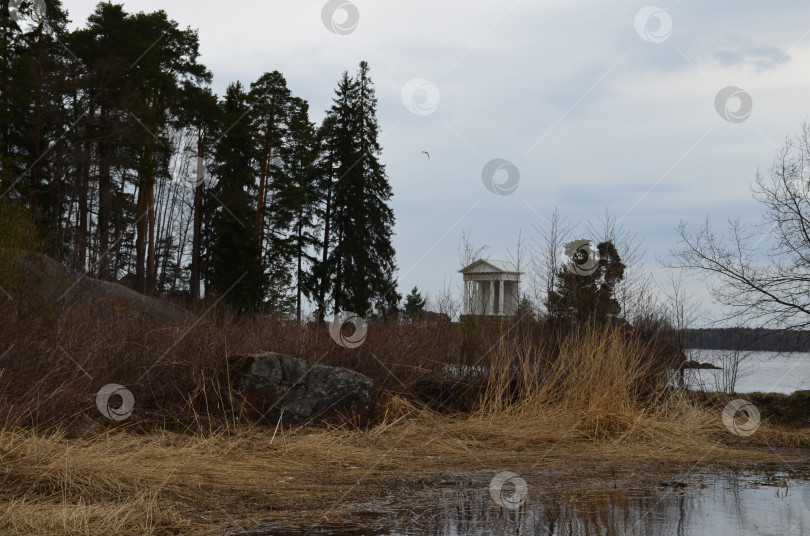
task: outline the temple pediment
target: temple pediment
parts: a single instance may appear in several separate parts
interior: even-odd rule
[[[485,259],[478,259],[459,271],[463,274],[464,284],[464,310],[467,315],[502,316],[510,316],[516,314],[518,305],[520,272],[514,264],[508,261]]]
[[[508,261],[485,259],[480,259],[475,261],[460,271],[463,274],[482,273],[480,274],[497,273],[512,274],[519,275],[519,272],[516,266],[512,263]]]

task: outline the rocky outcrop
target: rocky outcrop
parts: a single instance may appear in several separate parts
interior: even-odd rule
[[[350,423],[356,425],[365,425],[373,413],[374,405],[370,398],[373,383],[371,379],[355,371],[341,368],[309,363],[305,360],[274,352],[265,352],[255,354],[230,356],[227,361],[227,372],[234,406],[241,406],[254,418],[263,419],[270,424],[298,425],[305,423]]]
[[[116,312],[164,323],[177,324],[194,317],[190,312],[158,298],[147,296],[118,283],[96,279],[89,275],[78,272],[45,255],[26,251],[4,249],[0,254],[4,264],[2,276],[8,296],[18,305],[22,313],[33,312],[46,308],[52,309],[71,306],[80,306],[101,315]]]

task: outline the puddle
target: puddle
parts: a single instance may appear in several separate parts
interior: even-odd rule
[[[245,533],[252,536],[269,535],[426,535],[445,536],[512,535],[587,536],[664,535],[687,536],[751,535],[810,536],[810,481],[795,479],[786,474],[723,473],[694,475],[687,480],[666,479],[654,489],[634,489],[626,482],[611,484],[599,483],[600,487],[576,487],[544,488],[541,478],[526,477],[528,492],[524,502],[514,509],[498,506],[490,494],[488,482],[462,479],[458,482],[445,482],[407,498],[390,497],[378,505],[366,505],[343,515],[346,521],[302,526],[294,520]]]

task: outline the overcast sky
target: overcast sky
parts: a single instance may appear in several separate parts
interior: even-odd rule
[[[607,210],[645,243],[644,269],[663,281],[667,273],[656,261],[677,244],[676,225],[684,218],[695,228],[708,215],[721,226],[729,217],[756,223],[762,211],[749,192],[757,169],[767,170],[785,137],[797,131],[810,110],[810,5],[805,1],[660,1],[655,9],[644,2],[544,1],[465,2],[340,0],[234,1],[123,1],[128,12],[164,10],[181,25],[199,29],[203,62],[214,74],[213,88],[220,95],[233,80],[248,84],[267,71],[280,70],[294,93],[310,102],[313,120],[320,123],[342,71],[354,72],[362,59],[369,62],[377,91],[383,158],[394,191],[395,229],[400,291],[404,294],[415,285],[433,295],[449,280],[455,288],[460,281],[457,252],[463,227],[471,230],[474,243],[489,245],[491,258],[507,258],[521,230],[530,241],[556,207],[573,221],[583,221],[571,238],[588,237],[586,220],[595,220]],[[483,166],[495,158],[511,162],[520,174],[516,190],[501,196],[486,189],[482,177]],[[75,27],[84,24],[96,1],[63,0]],[[495,175],[495,186],[508,187],[506,170]],[[690,291],[705,296],[704,285],[695,279]],[[721,93],[719,114],[716,103],[719,92],[730,85],[743,91]]]

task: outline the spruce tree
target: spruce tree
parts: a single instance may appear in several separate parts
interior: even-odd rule
[[[614,245],[610,242],[601,242],[597,247],[599,259],[594,271],[588,275],[573,273],[565,267],[561,268],[556,278],[555,287],[549,294],[546,304],[550,316],[568,324],[581,323],[589,321],[600,322],[620,316],[621,308],[615,297],[615,285],[624,278],[625,267]]]
[[[364,314],[372,312],[385,316],[397,310],[401,296],[397,293],[395,253],[391,243],[395,215],[389,205],[392,192],[384,167],[378,159],[382,151],[378,141],[379,129],[376,117],[377,101],[367,62],[361,62],[355,79],[344,73],[338,85],[332,107],[328,112],[329,130],[324,141],[332,176],[330,210],[331,237],[325,266],[320,267],[321,276],[330,277],[334,310],[347,310]]]
[[[255,210],[252,193],[254,183],[253,162],[255,154],[251,128],[249,122],[240,120],[249,110],[247,98],[239,82],[228,87],[223,105],[222,118],[225,133],[218,142],[215,154],[215,163],[211,170],[217,181],[207,201],[210,223],[208,241],[206,281],[211,294],[222,297],[240,313],[257,311],[263,307],[267,284],[267,280],[260,258],[260,247],[255,234]]]
[[[21,199],[32,211],[40,233],[45,238],[48,252],[58,256],[62,253],[62,237],[58,232],[70,176],[68,138],[64,134],[71,122],[69,102],[65,97],[74,60],[65,46],[67,17],[59,0],[48,0],[45,14],[38,13],[33,2],[17,3],[17,13],[23,17],[17,24],[10,16],[9,2],[4,2],[0,12],[0,194]]]
[[[308,297],[313,298],[318,305],[318,319],[323,320],[327,307],[327,296],[332,290],[336,267],[333,262],[334,258],[331,254],[336,242],[333,225],[335,204],[334,199],[335,190],[334,186],[338,178],[337,141],[337,116],[333,114],[327,114],[317,132],[317,138],[316,142],[319,154],[315,163],[316,185],[322,193],[321,198],[323,202],[315,205],[315,213],[322,226],[320,230],[322,238],[317,245],[318,255],[313,264],[310,284],[306,288]]]
[[[425,305],[425,301],[421,294],[416,286],[414,286],[411,292],[406,296],[403,311],[405,318],[409,323],[413,323],[419,319],[423,310]]]
[[[288,139],[282,152],[287,180],[285,189],[279,192],[279,196],[290,209],[291,232],[288,239],[288,248],[294,260],[296,287],[296,317],[300,322],[301,316],[302,296],[309,293],[307,289],[312,286],[312,268],[316,260],[313,253],[318,242],[316,234],[318,211],[317,207],[321,204],[323,192],[319,187],[316,164],[318,149],[315,125],[309,120],[308,105],[303,99],[292,98],[289,110]]]

